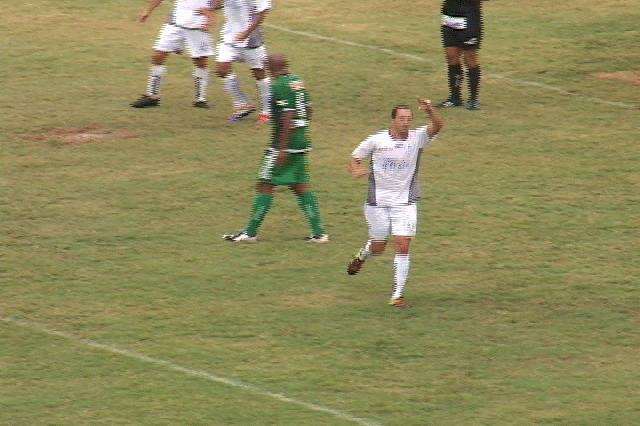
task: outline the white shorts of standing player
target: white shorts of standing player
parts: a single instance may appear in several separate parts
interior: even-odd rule
[[[217,54],[216,61],[224,63],[243,62],[247,63],[250,69],[264,69],[266,65],[266,49],[264,45],[255,48],[237,47],[228,44],[220,43],[217,46]]]
[[[168,52],[180,52],[187,49],[192,58],[207,57],[215,54],[208,32],[194,29],[187,29],[166,23],[162,28],[154,45],[153,49]]]
[[[389,235],[414,237],[416,233],[417,223],[417,205],[413,204],[396,206],[372,206],[365,203],[364,210],[364,214],[367,222],[369,237],[373,240],[386,240]]]

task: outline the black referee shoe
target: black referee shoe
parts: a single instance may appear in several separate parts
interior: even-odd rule
[[[463,100],[461,99],[451,97],[437,104],[436,107],[439,108],[457,107],[463,105]]]
[[[468,100],[466,104],[466,108],[469,110],[479,110],[480,108],[480,104],[477,100],[471,99],[469,100]]]

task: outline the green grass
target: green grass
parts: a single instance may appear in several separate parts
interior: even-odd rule
[[[446,97],[446,79],[438,31],[439,3],[277,1],[267,20],[268,48],[289,53],[293,71],[306,79],[314,101],[312,180],[332,241],[326,245],[306,245],[299,239],[309,232],[291,194],[279,189],[257,245],[225,245],[220,234],[244,226],[253,191],[254,173],[270,129],[247,123],[225,123],[230,107],[214,77],[210,86],[210,111],[191,109],[191,65],[185,56],[171,56],[160,108],[136,111],[126,105],[144,90],[151,45],[169,7],[163,3],[144,26],[133,22],[144,2],[60,0],[3,4],[3,53],[0,65],[2,121],[1,374],[1,425],[350,425],[359,421],[328,411],[332,409],[384,425],[553,425],[626,426],[640,423],[639,295],[640,165],[639,110],[607,102],[640,105],[637,84],[587,78],[593,72],[637,69],[640,58],[636,44],[640,9],[632,0],[517,3],[497,0],[485,3],[487,34],[481,55],[484,71],[480,111],[444,110],[446,128],[423,157],[419,233],[412,246],[412,267],[406,295],[415,307],[404,311],[387,308],[392,252],[370,261],[356,278],[344,274],[347,260],[367,236],[361,210],[366,182],[349,178],[346,166],[352,148],[369,134],[386,126],[391,106],[421,95],[437,100]],[[53,129],[94,125],[113,133],[101,142],[67,145]],[[193,372],[204,372],[257,387],[269,393],[262,394],[166,366],[161,359]],[[245,65],[235,67],[250,94],[255,93]],[[368,46],[358,47],[321,38],[331,37]],[[273,26],[316,35],[303,36]],[[280,392],[296,402],[279,400]]]

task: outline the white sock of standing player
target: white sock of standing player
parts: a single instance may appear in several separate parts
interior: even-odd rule
[[[147,87],[147,95],[155,98],[159,98],[161,83],[162,78],[166,75],[167,71],[167,65],[152,65]]]
[[[402,297],[405,285],[408,277],[410,261],[410,257],[408,253],[396,253],[393,263],[393,277],[392,294],[391,296],[393,299]]]
[[[196,101],[206,101],[207,94],[208,80],[209,72],[208,68],[204,68],[196,67],[193,74],[194,86],[194,96]]]
[[[367,240],[367,241],[359,251],[357,256],[362,260],[366,260],[371,254],[371,246],[372,240]]]
[[[238,109],[244,107],[249,104],[248,99],[242,90],[241,90],[237,76],[234,74],[230,74],[220,79],[224,90],[227,93],[231,100],[234,108]]]
[[[260,80],[256,80],[256,85],[258,96],[262,110],[262,113],[269,115],[270,88],[270,78],[266,77]]]

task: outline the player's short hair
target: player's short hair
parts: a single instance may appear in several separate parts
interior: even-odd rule
[[[410,107],[407,105],[397,105],[393,107],[391,114],[391,118],[394,119],[395,119],[397,115],[397,111],[402,109],[406,109],[412,111]]]

